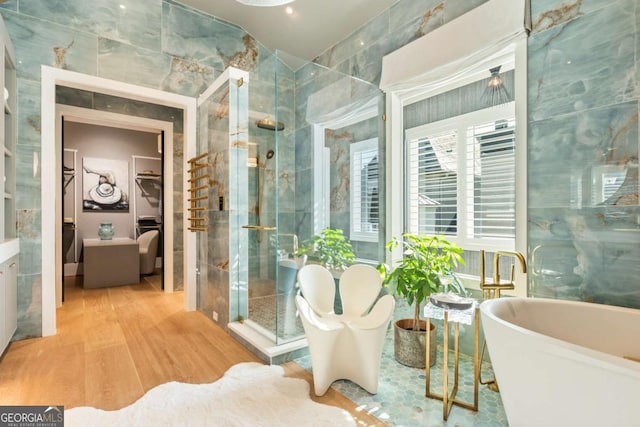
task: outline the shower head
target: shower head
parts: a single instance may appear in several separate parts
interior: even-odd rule
[[[277,123],[273,120],[272,120],[267,117],[263,119],[256,121],[256,125],[260,128],[275,131],[273,130],[282,131],[284,128],[284,124],[281,122],[277,122]]]
[[[269,159],[273,158],[274,154],[275,154],[274,150],[268,150],[266,154],[266,158]]]

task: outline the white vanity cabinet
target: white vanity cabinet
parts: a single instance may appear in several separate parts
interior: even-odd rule
[[[11,340],[17,328],[17,287],[18,265],[18,250],[19,248],[17,239],[0,242],[0,355],[2,354]]]

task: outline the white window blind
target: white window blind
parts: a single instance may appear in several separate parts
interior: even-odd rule
[[[458,167],[457,150],[458,135],[456,130],[447,130],[411,141],[409,147],[409,180],[408,184],[409,198],[412,202],[408,208],[409,215],[410,231],[422,234],[436,234],[457,235],[457,171]]]
[[[467,233],[469,238],[505,238],[510,239],[515,236],[515,118],[507,118],[469,127],[467,131],[467,166],[474,171],[467,174],[469,202],[467,204],[468,213],[467,217],[471,219]]]
[[[406,131],[407,178],[406,189],[406,230],[414,233],[447,235],[452,240],[470,249],[478,247],[491,249],[493,244],[503,249],[505,241],[513,243],[515,239],[515,132],[514,103],[478,111],[438,122],[417,127]]]
[[[358,241],[369,241],[374,242],[378,240],[379,209],[378,180],[379,175],[378,164],[378,142],[377,138],[350,144],[351,174],[351,195],[350,199],[351,225],[350,239]]]

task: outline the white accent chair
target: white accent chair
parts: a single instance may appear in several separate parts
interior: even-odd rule
[[[152,274],[155,268],[155,263],[156,259],[159,235],[159,230],[151,230],[140,235],[137,240],[139,245],[139,251],[140,273],[142,275]]]
[[[381,288],[381,276],[372,266],[361,264],[353,265],[343,272],[339,284],[339,291],[343,310],[342,314],[334,314],[335,283],[331,272],[319,265],[310,264],[303,267],[298,274],[298,278],[301,294],[296,296],[296,303],[308,341],[314,381],[314,391],[317,396],[324,395],[333,382],[339,379],[347,379],[357,384],[372,394],[376,394],[378,387],[378,376],[384,339],[395,307],[395,299],[390,295],[385,295],[378,299]]]

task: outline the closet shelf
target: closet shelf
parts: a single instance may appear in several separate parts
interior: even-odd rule
[[[136,179],[146,180],[155,180],[161,178],[162,176],[163,175],[151,172],[140,172],[136,174]]]

